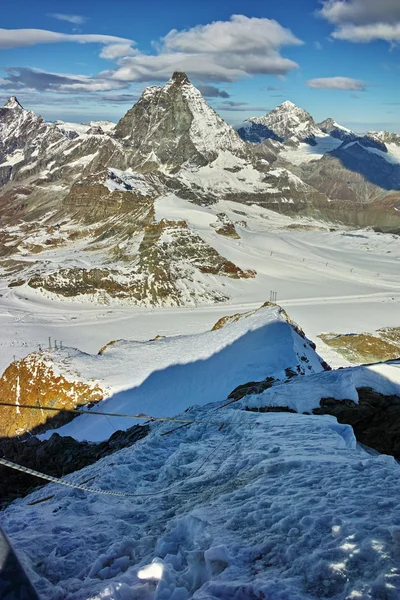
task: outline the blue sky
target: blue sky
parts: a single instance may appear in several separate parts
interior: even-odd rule
[[[0,36],[0,99],[16,94],[23,105],[51,120],[58,119],[84,121],[92,119],[109,119],[117,121],[137,99],[145,86],[164,83],[175,70],[185,70],[194,84],[200,87],[210,104],[228,121],[235,124],[252,115],[260,116],[287,98],[309,111],[317,121],[331,116],[341,123],[358,131],[383,128],[400,132],[400,0],[217,0],[186,1],[148,0],[15,1],[3,0]]]

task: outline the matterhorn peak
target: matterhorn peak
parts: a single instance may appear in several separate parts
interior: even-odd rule
[[[115,137],[134,144],[137,157],[138,167],[156,170],[161,165],[168,165],[171,169],[190,161],[194,164],[203,165],[215,159],[220,151],[228,151],[242,154],[245,149],[243,142],[232,128],[206,103],[200,91],[191,84],[185,73],[176,71],[164,87],[151,87],[146,89],[139,100],[118,123],[114,131]]]
[[[17,96],[10,96],[10,97],[4,105],[4,108],[13,109],[23,109],[22,105],[21,105],[16,97]]]
[[[167,84],[176,84],[180,85],[191,84],[190,80],[189,79],[186,74],[186,73],[178,71],[175,71]]]

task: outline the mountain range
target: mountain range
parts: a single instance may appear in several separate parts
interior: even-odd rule
[[[257,275],[251,262],[236,264],[225,247],[213,240],[240,239],[240,228],[245,228],[251,205],[288,215],[322,221],[328,227],[340,225],[371,227],[395,233],[400,231],[400,136],[386,132],[373,132],[359,136],[329,118],[317,124],[311,115],[288,100],[263,117],[249,119],[235,131],[206,102],[184,73],[176,72],[164,86],[151,86],[115,126],[108,122],[95,122],[85,125],[57,122],[49,123],[25,108],[12,96],[0,111],[0,269],[12,287],[24,286],[44,295],[109,302],[110,298],[123,302],[150,305],[181,305],[224,301],[229,297],[224,280],[254,279]],[[211,215],[207,230],[188,221],[186,211],[193,205],[204,208]],[[186,210],[163,210],[174,201]],[[230,213],[223,203],[233,203]]]

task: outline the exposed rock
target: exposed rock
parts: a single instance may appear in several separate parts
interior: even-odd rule
[[[320,402],[320,408],[314,409],[313,414],[329,414],[335,416],[339,422],[351,425],[358,441],[382,453],[388,454],[400,459],[400,396],[385,396],[369,388],[358,388],[359,404],[349,400],[338,400],[331,398],[322,398]]]
[[[372,335],[368,333],[334,334],[332,333],[319,335],[323,342],[331,347],[349,361],[356,364],[364,363],[381,362],[398,358],[400,355],[400,328],[380,329],[380,335]]]
[[[25,433],[33,430],[37,432],[49,428],[49,421],[53,428],[59,427],[74,418],[70,413],[61,413],[57,417],[57,412],[41,411],[40,407],[61,407],[65,409],[69,409],[99,401],[105,395],[98,385],[67,378],[67,376],[56,373],[50,360],[47,360],[47,353],[32,353],[20,361],[12,363],[5,371],[0,379],[0,401],[15,404],[15,407],[0,406],[0,436],[6,437],[21,436]],[[35,405],[38,409],[25,409],[20,407],[24,405]]]
[[[350,141],[355,139],[358,137],[355,133],[348,129],[341,126],[337,123],[331,118],[328,118],[323,121],[317,124],[317,125],[322,132],[328,134],[332,137],[339,139],[343,141]]]
[[[275,381],[276,381],[274,377],[267,377],[265,380],[257,382],[250,382],[241,385],[236,388],[229,394],[228,399],[232,399],[236,401],[248,395],[257,394],[261,393],[273,385]]]
[[[197,273],[224,276],[236,279],[243,278],[252,278],[256,275],[254,271],[241,269],[225,258],[188,227],[186,221],[174,221],[162,220],[158,223],[150,222],[144,229],[144,235],[139,245],[137,255],[131,261],[132,265],[124,268],[99,268],[87,269],[80,267],[65,268],[48,274],[31,277],[28,282],[31,287],[67,297],[86,295],[96,297],[98,301],[102,301],[101,293],[106,293],[109,297],[129,300],[133,303],[157,305],[182,305],[190,299],[180,283],[183,278],[188,281],[196,281]],[[218,291],[206,290],[192,295],[194,301],[223,301],[227,297]]]
[[[116,138],[133,147],[133,152],[131,166],[143,172],[155,170],[162,164],[172,169],[188,161],[198,165],[203,165],[215,159],[219,151],[228,150],[241,153],[245,153],[245,146],[235,131],[227,124],[207,105],[199,91],[191,85],[185,73],[176,72],[164,87],[149,87],[143,93],[140,99],[117,124],[114,133]]]
[[[220,213],[217,215],[218,221],[214,226],[218,234],[235,239],[240,239],[240,235],[236,231],[234,223],[229,219],[225,213]]]

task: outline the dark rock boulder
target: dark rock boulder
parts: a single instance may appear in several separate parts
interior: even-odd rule
[[[358,441],[384,454],[389,454],[400,460],[400,397],[383,395],[370,388],[358,388],[359,404],[349,400],[338,400],[331,398],[321,398],[320,407],[313,410],[314,414],[320,415],[327,414],[335,416],[339,423],[348,424],[352,426],[356,437]]]

